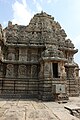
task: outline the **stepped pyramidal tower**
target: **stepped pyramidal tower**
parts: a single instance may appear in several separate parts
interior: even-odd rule
[[[9,20],[8,25],[5,29],[2,29],[2,27],[0,24],[0,96],[6,96],[11,97],[15,96],[26,97],[33,98],[31,97],[37,98],[43,100],[56,100],[61,93],[65,96],[78,96],[79,94],[79,69],[78,64],[74,62],[74,54],[78,52],[71,40],[66,38],[67,36],[65,32],[61,27],[59,23],[55,21],[53,17],[44,12],[42,12],[35,15],[27,26],[17,25],[18,24],[13,25]]]

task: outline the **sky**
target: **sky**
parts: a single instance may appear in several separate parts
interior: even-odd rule
[[[80,67],[80,59],[79,61],[80,53],[80,46],[79,42],[80,38],[80,0],[0,0],[0,22],[2,25],[4,29],[7,26],[8,22],[8,21],[12,21],[13,24],[15,24],[28,25],[30,21],[30,19],[35,15],[33,14],[40,13],[42,11],[43,11],[51,15],[55,18],[55,20],[59,22],[62,27],[65,31],[67,35],[68,38],[71,39],[71,40],[74,44],[75,45],[75,49],[78,49],[78,53],[76,54],[75,55],[74,59],[79,65]]]

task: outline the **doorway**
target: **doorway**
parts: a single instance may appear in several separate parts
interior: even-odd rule
[[[52,63],[53,71],[53,78],[58,78],[58,63]]]

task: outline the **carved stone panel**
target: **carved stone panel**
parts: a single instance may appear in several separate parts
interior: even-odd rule
[[[58,77],[61,78],[65,78],[66,76],[65,68],[63,62],[61,61],[62,62],[58,62]]]
[[[0,77],[4,76],[3,75],[3,67],[0,63]]]
[[[34,61],[32,62],[37,61],[38,56],[38,52],[37,49],[28,49],[28,50],[27,54],[28,52],[27,57],[28,62],[29,61]]]
[[[14,77],[14,66],[12,64],[8,64],[6,68],[6,77]]]
[[[19,65],[18,70],[18,77],[22,78],[26,78],[26,66],[24,65]]]
[[[31,77],[31,65],[27,65],[27,77]]]
[[[44,76],[47,77],[51,77],[51,73],[50,75],[51,72],[51,68],[50,70],[51,67],[49,62],[45,62],[44,67]]]
[[[37,54],[32,53],[31,56],[31,61],[37,61]]]
[[[62,64],[60,63],[58,63],[58,75],[60,78],[62,74],[61,69]]]
[[[10,48],[12,47],[8,48],[8,60],[15,60],[15,48]]]
[[[38,73],[37,65],[32,65],[31,70],[32,78],[35,77],[37,77],[37,73],[38,75],[37,71]]]
[[[31,52],[31,61],[37,61],[37,49],[32,49]]]
[[[42,63],[41,62],[40,68],[39,77],[42,78],[44,73],[44,68]]]
[[[67,68],[69,69],[66,68],[67,79],[74,79],[74,68]]]
[[[8,60],[15,60],[15,54],[13,53],[9,53],[8,56]]]
[[[22,61],[27,61],[27,49],[23,48],[25,49],[21,48],[23,49],[19,49],[19,60]]]
[[[44,68],[44,72],[47,73],[51,72],[50,71],[50,63],[46,62],[45,63]]]
[[[32,50],[28,49],[27,56],[27,61],[31,61],[31,51]]]

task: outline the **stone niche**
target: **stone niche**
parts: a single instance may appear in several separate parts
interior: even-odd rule
[[[8,60],[15,60],[15,49],[13,48],[8,48]]]
[[[19,51],[19,61],[27,61],[27,49],[25,48],[20,48]]]
[[[37,56],[38,52],[37,49],[32,49],[31,52],[31,61],[37,61]]]
[[[18,77],[21,78],[26,78],[27,77],[26,74],[26,65],[19,65],[18,70]]]
[[[38,74],[38,69],[37,65],[32,65],[31,68],[31,74],[32,78],[36,78]]]
[[[8,56],[8,60],[15,60],[15,54],[13,53],[9,53]]]
[[[14,66],[12,64],[8,64],[6,67],[6,77],[14,77]]]

